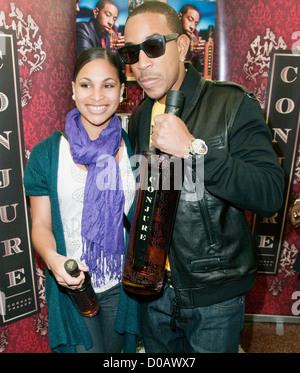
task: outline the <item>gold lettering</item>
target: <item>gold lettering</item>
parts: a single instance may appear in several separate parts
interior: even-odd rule
[[[281,74],[281,78],[283,82],[288,83],[293,83],[297,78],[298,71],[298,67],[288,66],[286,66],[286,67],[282,69]],[[295,74],[292,75],[294,75],[294,79],[289,80],[288,77],[289,71],[292,70],[293,70]]]
[[[5,188],[10,184],[9,171],[13,170],[10,168],[11,169],[6,169],[0,170],[0,174],[2,174],[2,182],[0,179],[0,188]]]
[[[278,128],[273,128],[274,134],[273,141],[271,141],[275,143],[279,142],[276,140],[276,135],[278,135],[280,139],[282,139],[286,144],[288,141],[289,132],[293,129],[289,129],[285,128],[285,133],[282,129]]]
[[[16,286],[22,284],[26,282],[26,278],[24,276],[22,279],[20,274],[20,273],[22,274],[24,275],[24,268],[22,268],[17,270],[5,273],[8,275],[9,279],[9,284],[8,288]],[[19,274],[15,274],[19,272]],[[18,279],[19,281],[19,282],[17,281]]]
[[[278,215],[278,214],[277,212],[274,216],[270,217],[263,217],[262,222],[262,223],[269,224],[269,223],[272,224],[278,224],[276,220],[276,218]]]
[[[258,246],[258,247],[263,248],[273,248],[273,246],[274,236],[260,236],[260,242]]]
[[[146,241],[146,235],[144,234],[140,234],[140,240]]]
[[[14,203],[16,204],[9,205],[13,207],[14,213],[14,217],[9,220],[8,216],[7,215],[7,208],[10,206],[8,205],[0,206],[0,220],[5,223],[9,223],[15,220],[17,216],[16,209],[16,205],[17,207],[18,203]]]
[[[282,165],[282,161],[286,158],[284,157],[278,157],[279,166],[280,165]]]
[[[19,246],[21,243],[21,239],[17,237],[16,238],[10,239],[3,241],[0,242],[4,244],[4,247],[5,255],[2,256],[4,257],[14,255],[12,251],[14,251],[16,254],[24,252],[19,248]]]
[[[153,197],[146,196],[146,202],[150,203],[151,205]]]
[[[9,135],[12,131],[4,131],[4,132],[6,135],[6,140],[1,134],[0,137],[0,145],[2,145],[8,149],[9,150],[10,150]]]
[[[295,108],[295,104],[293,100],[289,98],[282,98],[278,100],[275,105],[276,110],[281,114],[287,114],[291,113],[294,109]]]

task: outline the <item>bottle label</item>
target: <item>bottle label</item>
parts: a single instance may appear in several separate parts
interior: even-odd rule
[[[141,204],[142,208],[142,212],[139,218],[136,233],[134,257],[134,265],[139,266],[144,266],[147,254],[150,235],[152,230],[153,216],[155,210],[157,199],[157,193],[159,189],[160,176],[159,169],[153,169],[148,163],[144,165],[149,168],[144,181],[143,179],[141,183],[145,183],[142,188],[142,199]]]

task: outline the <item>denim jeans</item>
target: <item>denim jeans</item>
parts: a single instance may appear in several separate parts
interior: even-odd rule
[[[93,342],[93,347],[87,351],[83,345],[76,346],[76,353],[120,353],[124,347],[125,337],[119,334],[114,330],[114,326],[118,307],[120,288],[120,283],[118,285],[106,291],[97,294],[100,306],[100,310],[98,314],[91,318],[85,318],[85,321],[91,335]]]
[[[141,305],[141,325],[145,351],[149,353],[234,353],[238,352],[240,334],[242,330],[244,322],[245,302],[245,297],[241,296],[210,306],[190,308],[180,308],[174,313],[174,302],[175,294],[173,289],[166,285],[162,297],[152,302],[148,302]],[[169,327],[173,324],[173,328]]]

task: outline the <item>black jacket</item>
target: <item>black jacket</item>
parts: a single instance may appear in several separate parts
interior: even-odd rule
[[[108,33],[101,33],[100,28],[98,24],[96,19],[92,18],[87,22],[78,22],[76,25],[76,29],[77,51],[77,57],[82,52],[87,49],[95,47],[100,47],[102,46],[101,42],[101,38],[104,38],[105,42],[105,47],[110,49],[110,44],[109,37]]]
[[[247,89],[232,83],[208,81],[204,79],[189,63],[188,71],[180,90],[185,93],[186,99],[181,118],[195,137],[205,140],[209,149],[204,158],[204,192],[201,199],[193,198],[193,192],[182,191],[177,212],[169,256],[173,283],[178,302],[181,307],[189,307],[211,305],[245,293],[254,286],[256,273],[256,257],[254,241],[246,220],[244,210],[249,210],[264,216],[271,216],[280,209],[282,203],[284,182],[283,171],[273,150],[270,130],[265,122],[259,103]],[[153,101],[147,97],[132,115],[129,125],[129,135],[134,153],[139,153],[148,149],[150,120]]]

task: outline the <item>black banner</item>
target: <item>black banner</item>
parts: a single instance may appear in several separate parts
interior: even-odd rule
[[[273,275],[277,274],[286,221],[291,185],[293,179],[295,163],[299,138],[300,122],[300,102],[299,98],[300,86],[300,54],[289,51],[275,51],[272,55],[269,77],[265,113],[266,111],[266,120],[272,130],[274,148],[278,156],[279,161],[285,172],[285,177],[286,181],[285,185],[284,202],[280,211],[270,218],[254,216],[252,229],[257,241],[258,259],[259,266],[258,273],[262,274]]]
[[[0,317],[0,324],[3,325],[23,319],[40,311],[38,299],[34,257],[30,241],[29,214],[26,202],[26,198],[23,186],[24,162],[24,143],[19,81],[18,61],[15,30],[0,30]]]

